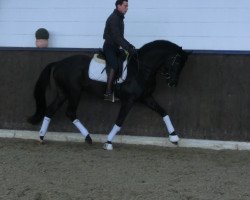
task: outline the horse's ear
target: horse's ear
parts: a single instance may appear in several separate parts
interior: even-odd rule
[[[185,50],[181,47],[180,47],[182,51],[183,51],[187,54],[185,55],[188,56],[192,54],[193,54],[193,50]]]

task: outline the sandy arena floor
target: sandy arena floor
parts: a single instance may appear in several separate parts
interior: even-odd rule
[[[70,143],[48,142],[44,145],[40,145],[35,141],[8,139],[0,139],[0,199],[3,200],[71,200],[89,200],[175,200],[250,200],[250,151],[216,151],[195,149],[175,148],[167,148],[147,146],[123,145],[115,144],[112,152],[102,150],[102,144],[98,143],[90,146],[84,143]]]

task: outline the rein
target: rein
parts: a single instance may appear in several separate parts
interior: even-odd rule
[[[136,59],[138,72],[139,72],[140,66],[140,62],[138,57],[138,53],[136,51],[136,56],[137,58]],[[128,60],[126,67],[124,67],[123,72],[127,69],[127,65],[128,65],[130,60],[131,60],[131,55],[128,59]]]
[[[170,72],[172,68],[176,62],[179,56],[180,58],[182,57],[178,51],[172,58],[172,61],[168,70],[168,77],[167,74],[163,74],[163,73],[161,74],[167,78],[165,79],[169,79],[170,77]],[[137,64],[137,68],[138,72],[139,72],[141,64],[140,65],[139,55],[138,57],[138,52],[136,52],[135,56],[132,57],[131,55],[128,59],[128,62],[126,66],[123,71],[124,72],[127,68],[127,66],[129,62],[131,59],[135,59],[135,60]],[[143,64],[147,67],[149,65]]]
[[[138,52],[136,52],[136,58],[132,57],[135,59],[136,59],[138,71],[139,71],[140,67],[140,62],[138,56]],[[132,56],[130,56],[128,60],[128,64],[129,62],[130,61]],[[127,66],[126,67],[127,69]]]

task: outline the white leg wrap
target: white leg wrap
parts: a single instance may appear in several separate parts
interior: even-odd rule
[[[107,138],[107,140],[111,142],[116,134],[121,130],[121,127],[120,127],[116,125],[114,125],[112,129]]]
[[[39,136],[45,136],[46,133],[50,122],[52,120],[50,118],[46,117],[44,117],[43,122],[41,128],[39,132]]]
[[[168,115],[164,116],[166,117],[163,117],[163,119],[167,127],[169,134],[173,133],[175,130]]]
[[[88,131],[81,122],[77,119],[76,118],[73,122],[73,123],[81,133],[85,138],[89,133]]]

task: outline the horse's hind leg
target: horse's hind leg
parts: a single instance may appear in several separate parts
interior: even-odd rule
[[[49,124],[51,120],[51,119],[56,112],[61,106],[64,102],[65,100],[65,96],[62,90],[58,90],[55,98],[52,103],[48,106],[45,112],[45,117],[44,117],[42,125],[40,130],[39,133],[40,140],[43,141],[45,135],[47,131]]]
[[[78,90],[72,90],[70,95],[66,112],[66,115],[76,127],[85,138],[85,142],[89,143],[87,144],[92,144],[92,140],[88,131],[85,127],[80,121],[77,117],[76,113],[78,105],[80,100],[81,91],[80,89]]]
[[[135,101],[131,100],[130,101],[124,102],[121,103],[121,107],[115,124],[110,132],[107,137],[107,142],[103,144],[105,145],[102,147],[106,150],[113,150],[113,148],[112,141],[115,136],[121,129],[121,127],[127,115],[133,106]]]
[[[171,122],[169,115],[167,115],[167,113],[156,101],[152,96],[150,96],[142,101],[145,105],[161,115],[163,117],[163,121],[164,121],[168,131],[169,135],[169,140],[173,143],[177,143],[179,140],[179,138],[175,131],[175,130]]]

